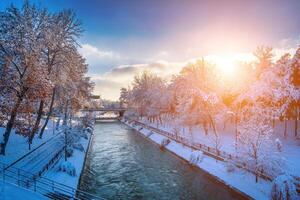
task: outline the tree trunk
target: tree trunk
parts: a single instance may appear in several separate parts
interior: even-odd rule
[[[208,131],[206,123],[207,122],[203,122],[203,128],[205,132],[205,135],[208,135]]]
[[[298,110],[298,106],[296,106],[295,111],[295,125],[294,136],[297,137],[298,127],[298,113],[299,115]]]
[[[235,145],[235,149],[237,149],[238,141],[238,117],[236,112],[234,121],[235,123],[235,138],[236,142],[235,140],[236,144]]]
[[[30,131],[29,140],[29,150],[31,149],[31,145],[34,137],[36,133],[38,130],[39,126],[42,116],[44,105],[44,100],[41,100],[40,102],[39,109],[38,111],[36,120],[33,128],[31,132]]]
[[[295,122],[295,132],[294,133],[295,137],[297,137],[298,127],[298,122],[297,117],[296,115]]]
[[[60,124],[61,118],[60,115],[56,124],[56,129],[57,131]]]
[[[3,140],[1,144],[1,150],[0,154],[3,155],[5,155],[5,151],[7,143],[8,142],[11,131],[14,124],[18,109],[23,99],[23,96],[25,95],[23,95],[19,97],[18,96],[17,101],[11,113],[11,115],[6,127],[6,129],[3,135]]]
[[[65,150],[65,161],[67,161],[67,119],[68,103],[68,99],[65,106],[64,116],[63,123],[64,133],[65,139],[65,143],[64,148]]]
[[[284,137],[287,137],[287,121],[288,120],[284,119]]]
[[[216,150],[219,150],[220,140],[219,142],[219,137],[215,123],[211,115],[208,115],[210,122],[212,128],[215,136],[215,146]]]
[[[53,90],[51,101],[48,114],[47,113],[47,117],[41,130],[39,134],[39,138],[42,138],[44,131],[47,125],[53,110],[53,106],[55,97],[56,87],[54,87]]]

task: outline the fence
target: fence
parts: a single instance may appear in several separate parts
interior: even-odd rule
[[[205,154],[215,158],[219,160],[227,161],[229,160],[234,163],[237,167],[244,169],[252,173],[257,176],[267,180],[271,181],[275,178],[265,172],[261,171],[256,171],[249,166],[244,162],[241,162],[238,156],[234,155],[231,154],[224,151],[220,151],[220,150],[213,147],[208,146],[204,144],[198,143],[190,143],[186,138],[168,132],[148,125],[138,121],[124,117],[124,119],[130,123],[133,123],[149,130],[158,133],[167,137],[179,143],[181,143],[193,149],[202,150]],[[297,190],[300,194],[300,177],[295,177],[294,175],[294,177],[296,181]]]
[[[86,192],[76,189],[54,181],[31,173],[18,168],[12,167],[7,168],[7,164],[0,163],[0,178],[4,182],[10,183],[18,186],[38,193],[50,198],[57,199],[71,199],[69,198],[77,199],[81,199],[88,200],[92,199],[99,200],[104,199],[99,197],[98,197]]]

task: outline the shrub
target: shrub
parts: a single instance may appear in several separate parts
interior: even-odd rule
[[[62,163],[61,162],[59,169],[60,171],[65,172],[71,176],[76,176],[76,170],[74,166],[71,162],[67,161],[66,161]]]

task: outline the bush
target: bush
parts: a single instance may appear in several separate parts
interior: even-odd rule
[[[231,172],[230,173],[235,171],[235,165],[231,162],[227,162],[226,168],[227,172]]]
[[[168,145],[171,141],[167,138],[164,138],[161,142],[160,147],[163,148]]]
[[[82,144],[80,143],[75,143],[71,146],[73,146],[73,148],[78,150],[82,152],[84,151],[84,148]]]
[[[202,162],[203,158],[203,152],[201,151],[193,151],[190,156],[189,162],[191,165],[195,165],[195,167],[198,163]]]
[[[273,180],[271,192],[271,199],[274,200],[294,200],[298,199],[297,192],[293,177],[289,175],[284,174],[278,176]]]
[[[66,155],[67,157],[71,157],[73,155],[73,151],[74,152],[72,147],[68,146],[67,148],[66,146]]]
[[[90,133],[94,132],[92,131],[94,130],[90,127],[87,127],[85,130]]]
[[[59,167],[59,170],[63,172],[65,172],[71,176],[76,176],[76,170],[72,163],[68,161],[64,161],[66,162],[61,163]]]

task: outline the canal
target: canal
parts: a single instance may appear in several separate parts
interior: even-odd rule
[[[222,184],[218,182],[202,171],[196,168],[192,168],[184,161],[167,151],[162,151],[157,145],[141,136],[135,131],[124,125],[119,122],[104,122],[95,124],[94,138],[87,156],[86,164],[82,176],[79,189],[107,199],[169,199],[173,200],[180,199],[206,199],[220,199],[224,200],[229,199],[242,199],[243,197]]]

